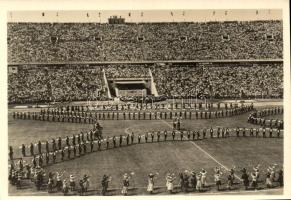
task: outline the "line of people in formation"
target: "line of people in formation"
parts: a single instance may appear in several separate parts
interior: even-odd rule
[[[219,127],[216,129],[211,128],[209,129],[192,130],[184,131],[177,130],[169,131],[162,131],[148,132],[144,135],[138,134],[137,139],[133,131],[131,134],[102,138],[102,135],[94,135],[92,130],[85,134],[83,133],[64,138],[58,138],[56,144],[56,139],[52,139],[52,142],[47,141],[43,142],[39,141],[35,144],[31,143],[29,146],[31,156],[33,157],[30,163],[30,165],[34,167],[38,166],[42,167],[59,162],[76,158],[95,151],[99,151],[107,149],[114,148],[136,144],[167,141],[179,141],[200,140],[208,138],[225,138],[233,136],[240,137],[257,137],[270,138],[274,137],[281,138],[281,129],[261,128],[229,128]],[[23,158],[28,156],[26,152],[26,147],[23,143],[20,147],[22,156],[18,162],[23,162]],[[14,163],[14,154],[13,147],[9,146],[9,155],[11,163]],[[38,152],[34,152],[34,146],[38,146]],[[46,151],[43,153],[43,144],[45,144]],[[63,145],[63,141],[65,141],[65,145]]]
[[[135,110],[139,108],[150,109],[164,109],[169,108],[175,109],[182,108],[186,109],[187,108],[201,109],[206,107],[207,108],[211,109],[215,108],[220,109],[238,108],[239,107],[238,103],[229,103],[225,102],[223,103],[219,102],[215,103],[211,102],[206,104],[201,102],[193,103],[194,102],[188,103],[187,102],[187,98],[184,103],[178,103],[180,102],[172,103],[138,103],[116,104],[109,104],[111,103],[100,105],[96,105],[92,104],[93,109],[96,110],[114,111],[121,110]],[[69,105],[65,106],[59,105],[56,107],[49,107],[46,109],[42,109],[43,112],[50,112],[56,114],[57,112],[61,112],[62,114],[68,112],[87,112],[91,110],[91,106],[87,105]],[[249,104],[253,107],[253,103]],[[241,106],[243,105],[241,102]]]
[[[242,107],[226,109],[227,110],[205,111],[181,111],[177,112],[173,111],[157,112],[140,112],[135,113],[127,112],[83,112],[77,112],[73,111],[69,112],[59,111],[41,110],[41,112],[13,112],[13,119],[28,119],[44,121],[61,122],[84,123],[94,123],[98,120],[117,120],[121,119],[126,120],[143,120],[172,119],[178,116],[182,117],[185,119],[208,119],[215,118],[228,117],[245,113],[253,110],[253,105],[242,106]],[[120,116],[122,113],[122,119]]]
[[[11,184],[16,186],[18,190],[25,184],[25,180],[30,180],[34,183],[37,190],[47,189],[48,193],[55,192],[63,192],[64,196],[70,192],[75,194],[79,191],[79,195],[83,195],[88,191],[91,184],[89,178],[86,174],[77,181],[75,176],[72,174],[65,176],[65,172],[49,172],[47,176],[45,171],[41,166],[32,167],[18,163],[20,164],[10,166],[8,178]],[[217,191],[228,189],[229,191],[238,188],[233,186],[241,183],[246,190],[251,189],[259,189],[259,183],[263,182],[266,188],[272,188],[278,186],[282,187],[284,185],[283,174],[283,169],[278,167],[277,164],[273,164],[262,170],[259,164],[253,167],[253,172],[248,173],[246,168],[236,168],[235,166],[230,169],[218,167],[215,167],[213,177]],[[199,172],[194,169],[192,170],[186,170],[175,175],[175,173],[167,173],[165,179],[166,184],[165,185],[167,190],[170,194],[181,191],[184,192],[200,192],[208,190],[212,186],[207,183],[209,179],[207,170],[203,169]],[[121,195],[127,195],[130,185],[134,182],[135,172],[125,173],[122,177]],[[109,184],[112,180],[112,176],[104,174],[100,183],[102,188],[97,188],[98,194],[105,195],[108,193]],[[159,172],[148,174],[148,183],[146,189],[149,194],[155,194],[155,183],[159,176]],[[241,173],[241,177],[235,174],[235,170]],[[132,188],[135,188],[135,184],[133,184]],[[235,182],[237,178],[239,182]],[[176,180],[176,179],[178,179],[178,185]]]
[[[275,127],[281,129],[283,129],[284,125],[284,121],[283,120],[275,119],[265,119],[264,117],[273,115],[282,114],[283,114],[283,108],[277,107],[273,108],[269,108],[253,112],[249,115],[248,119],[248,123],[257,124],[262,126]]]

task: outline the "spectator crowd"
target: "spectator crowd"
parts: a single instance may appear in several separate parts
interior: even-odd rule
[[[17,73],[9,73],[8,82],[8,97],[9,103],[31,103],[42,102],[65,101],[71,101],[90,100],[97,99],[106,92],[104,85],[102,69],[97,66],[91,67],[84,65],[49,66],[50,67],[40,66],[33,66],[24,66],[18,67]]]
[[[179,97],[188,98],[201,98],[205,97],[222,98],[283,98],[283,63],[216,63],[206,64],[202,63],[180,64],[169,63],[164,65],[154,64],[140,64],[130,65],[120,64],[82,65],[45,66],[39,65],[23,65],[17,67],[17,72],[9,73],[8,80],[8,97],[9,103],[22,103],[78,101],[97,100],[101,100],[107,96],[107,91],[110,86],[106,84],[105,75],[108,79],[125,78],[130,78],[153,79],[159,95],[165,98],[175,98]]]
[[[283,43],[282,34],[283,28],[282,21],[242,21],[220,22],[195,22],[173,23],[130,23],[119,25],[92,23],[8,23],[8,63],[50,62],[93,61],[133,61],[156,60],[207,60],[212,59],[216,60],[227,59],[274,59],[283,58]]]
[[[152,72],[157,89],[159,94],[168,96],[169,97],[185,97],[190,96],[192,97],[201,96],[220,98],[283,98],[283,67],[282,63],[263,64],[245,63],[244,64],[238,63],[231,63],[217,64],[213,63],[209,65],[199,65],[193,64],[183,65],[171,64],[163,66],[155,66],[152,68]]]

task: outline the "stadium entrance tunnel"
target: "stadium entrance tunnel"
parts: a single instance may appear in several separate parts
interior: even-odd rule
[[[147,80],[130,80],[125,79],[121,80],[111,80],[108,82],[110,90],[112,96],[119,97],[131,97],[144,96],[151,95],[150,82]]]

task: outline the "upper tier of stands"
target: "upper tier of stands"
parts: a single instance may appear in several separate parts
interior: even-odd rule
[[[115,25],[92,23],[8,23],[8,63],[18,63],[23,64],[28,63],[77,62],[132,61],[189,60],[223,60],[228,59],[232,60],[241,59],[282,59],[283,55],[283,47],[282,34],[283,30],[282,21],[261,21],[239,22],[236,21],[232,22],[216,22],[198,23],[194,22],[176,23],[142,23],[138,24],[134,23]]]

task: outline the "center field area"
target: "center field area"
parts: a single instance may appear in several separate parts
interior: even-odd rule
[[[168,172],[175,173],[177,178],[174,182],[175,186],[179,184],[178,173],[186,170],[198,172],[203,168],[208,172],[207,176],[208,192],[216,192],[214,180],[214,167],[231,168],[236,165],[236,173],[237,177],[241,176],[240,168],[246,167],[250,173],[253,167],[260,163],[262,171],[261,181],[264,181],[265,173],[267,167],[276,163],[280,169],[283,165],[283,138],[256,138],[252,137],[240,138],[235,137],[225,138],[216,138],[192,141],[171,141],[170,136],[169,141],[153,142],[137,144],[88,153],[86,155],[45,167],[46,172],[64,172],[63,178],[68,180],[70,174],[73,174],[77,180],[81,179],[85,174],[90,176],[91,185],[90,190],[86,195],[95,195],[100,194],[102,176],[105,174],[112,176],[112,180],[109,185],[109,195],[120,195],[123,174],[134,172],[135,175],[131,178],[130,187],[136,188],[129,191],[129,195],[137,195],[146,194],[147,178],[147,174],[159,172],[155,184],[157,188],[155,194],[166,194],[165,181],[165,177]],[[15,156],[19,158],[20,154],[19,145],[28,143],[49,140],[53,138],[69,136],[80,133],[81,131],[86,132],[92,128],[92,124],[65,123],[14,119],[9,113],[9,143],[15,150]],[[133,132],[136,134],[144,134],[149,131],[171,130],[172,120],[99,120],[100,123],[103,127],[103,137],[123,135]],[[186,129],[195,130],[205,128],[228,127],[232,128],[239,127],[260,127],[246,122],[249,112],[245,114],[227,118],[182,120],[181,128]],[[9,191],[10,195],[47,195],[47,192],[37,192],[33,186],[27,189],[17,190],[13,187],[9,187]],[[236,184],[233,188],[235,192],[242,190],[242,184]],[[222,179],[223,187],[226,187],[226,177],[228,173],[225,171]],[[265,189],[265,182],[260,182],[259,186]],[[181,195],[180,189],[175,190]],[[273,117],[278,118],[280,114]],[[261,194],[268,191],[263,190]],[[59,193],[52,193],[58,195],[62,195]],[[237,178],[235,182],[240,182]],[[275,194],[281,193],[281,190]]]

